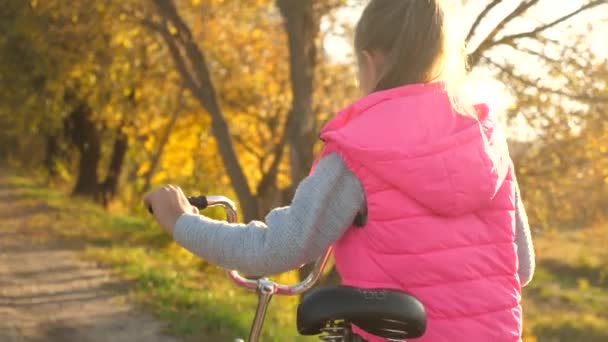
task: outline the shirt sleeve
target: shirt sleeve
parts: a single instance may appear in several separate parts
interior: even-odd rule
[[[518,273],[522,286],[527,286],[532,280],[535,269],[535,254],[532,240],[531,231],[528,221],[528,219],[520,193],[519,186],[516,185],[515,199],[516,201],[515,220],[516,224],[515,231],[515,241],[517,246],[518,264]]]
[[[291,205],[272,210],[263,221],[253,221],[246,224],[232,224],[198,215],[184,214],[178,219],[173,233],[176,241],[189,251],[212,263],[227,269],[236,270],[251,275],[268,275],[282,273],[313,261],[324,253],[328,247],[340,238],[352,223],[358,212],[365,206],[363,189],[359,181],[337,154],[330,154],[319,161],[313,173],[302,181],[297,188]]]

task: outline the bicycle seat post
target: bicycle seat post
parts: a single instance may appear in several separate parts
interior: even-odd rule
[[[275,283],[271,281],[266,278],[262,278],[258,280],[258,286],[257,290],[258,296],[258,303],[254,319],[251,328],[248,340],[248,342],[257,342],[259,339],[267,310],[270,301],[273,295],[277,292],[277,288]]]

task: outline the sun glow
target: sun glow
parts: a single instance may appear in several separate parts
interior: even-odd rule
[[[463,84],[464,92],[469,95],[468,100],[478,103],[482,102],[488,104],[492,111],[496,113],[504,113],[509,106],[513,104],[513,99],[503,85],[492,77],[488,70],[474,70],[467,78]],[[339,62],[354,63],[353,57],[352,44],[348,40],[347,36],[340,25],[347,24],[354,25],[360,16],[362,9],[361,7],[350,7],[344,9],[338,13],[334,27],[338,29],[331,31],[332,27],[329,22],[325,22],[322,27],[326,34],[324,46],[331,58]],[[463,27],[463,25],[457,22],[452,22],[453,27]],[[455,34],[466,34],[462,31]],[[454,17],[462,17],[459,15],[454,15]]]
[[[321,28],[325,34],[324,47],[330,57],[337,62],[354,63],[351,40],[352,36],[345,27],[353,27],[361,15],[365,1],[356,1],[339,11],[333,20],[324,20]],[[468,76],[463,85],[464,90],[472,101],[485,103],[505,122],[507,109],[515,104],[515,100],[506,87],[492,76],[492,71],[485,67],[477,67]],[[596,56],[600,59],[608,59],[608,45],[605,38],[608,33],[608,22],[601,20],[601,10],[590,12],[572,20],[568,25],[558,26],[550,34],[557,39],[574,39],[575,35],[584,32],[592,32],[586,36],[586,42]],[[514,33],[525,31],[538,26],[539,22],[547,22],[563,15],[575,9],[582,4],[582,0],[557,0],[541,1],[536,9],[532,11],[523,19],[515,21],[508,26],[509,32]],[[487,2],[478,0],[469,0],[464,7],[460,1],[453,1],[448,2],[447,12],[452,21],[450,25],[451,33],[464,37],[475,19],[475,15],[483,9]],[[514,0],[507,0],[497,7],[496,11],[484,21],[477,29],[482,35],[492,29],[495,22],[503,17],[520,2]],[[535,134],[532,129],[526,123],[514,121],[509,124],[509,135],[514,139],[527,140],[533,138]],[[534,70],[533,63],[527,60],[521,63]],[[472,39],[470,48],[479,43]],[[561,4],[556,7],[556,1]],[[514,56],[513,59],[522,57]]]

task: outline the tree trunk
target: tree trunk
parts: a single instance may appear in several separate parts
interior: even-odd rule
[[[292,193],[299,182],[307,176],[313,160],[313,146],[316,140],[314,118],[312,108],[313,80],[316,61],[316,49],[315,42],[319,29],[318,19],[315,15],[312,0],[293,1],[289,0],[277,0],[277,4],[285,21],[285,27],[288,37],[290,73],[293,97],[291,121],[288,126],[290,151],[290,162],[292,186]]]
[[[99,200],[98,167],[101,157],[101,147],[99,134],[94,122],[91,120],[92,110],[86,103],[80,102],[76,106],[72,111],[67,119],[71,141],[79,152],[80,158],[77,179],[72,194],[78,196],[83,196]]]
[[[277,4],[285,21],[285,28],[288,36],[289,48],[290,76],[293,96],[292,111],[286,128],[289,135],[291,182],[290,188],[286,191],[285,196],[291,199],[297,186],[308,174],[313,161],[313,146],[316,140],[314,120],[312,108],[313,80],[316,57],[315,39],[319,29],[318,20],[315,16],[312,0],[293,1],[289,0],[277,0]],[[313,265],[309,264],[301,268],[299,272],[300,278],[303,279],[311,272]]]
[[[118,128],[113,148],[107,175],[105,180],[101,186],[101,200],[103,205],[107,206],[110,200],[112,200],[116,194],[120,176],[128,149],[128,137],[122,132],[121,128]]]
[[[59,156],[60,152],[59,144],[57,138],[54,134],[49,134],[46,139],[46,148],[44,162],[43,161],[44,166],[47,171],[50,178],[57,177],[58,173],[56,166],[56,163]]]

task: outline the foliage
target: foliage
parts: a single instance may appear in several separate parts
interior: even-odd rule
[[[219,191],[238,197],[249,218],[263,216],[269,208],[289,202],[294,185],[307,171],[319,125],[356,96],[353,67],[316,51],[322,51],[320,40],[327,32],[319,30],[321,16],[331,21],[345,2],[311,2],[296,8],[267,0],[244,3],[232,1],[104,1],[91,6],[79,1],[68,7],[60,0],[41,1],[8,1],[2,10],[0,68],[2,72],[0,120],[4,133],[2,153],[16,156],[29,155],[33,165],[42,161],[52,176],[80,184],[86,162],[93,164],[88,176],[98,193],[108,181],[127,183],[117,195],[132,200],[155,184],[171,181],[200,192]],[[516,19],[532,26],[534,10],[543,5],[537,0],[522,1],[507,8],[492,0],[480,9],[467,34],[471,68],[489,70],[507,85],[515,100],[507,121],[513,127],[533,128],[537,139],[531,142],[513,142],[516,163],[533,223],[546,226],[562,222],[592,221],[602,217],[606,186],[601,146],[605,145],[606,62],[591,55],[585,35],[574,18],[606,3],[592,0],[565,10],[526,31],[516,31]],[[80,104],[86,107],[84,120],[90,123],[85,139],[71,136],[69,119]],[[308,11],[310,23],[282,25],[293,11]],[[572,26],[573,37],[567,41],[553,39],[556,31]],[[297,59],[305,49],[312,49],[310,59]],[[125,142],[125,153],[115,150],[121,137]],[[582,210],[579,204],[583,198],[593,201]],[[590,199],[582,188],[597,190]],[[535,70],[523,67],[527,63],[539,65]],[[308,92],[310,80],[316,85]]]
[[[534,140],[520,142],[517,158],[517,167],[532,221],[539,227],[566,226],[571,227],[584,226],[597,222],[602,222],[607,209],[608,182],[606,145],[608,145],[606,124],[608,103],[608,60],[598,60],[588,51],[583,42],[576,41],[569,45],[555,48],[557,53],[539,54],[538,59],[545,63],[544,70],[524,75],[515,71],[513,66],[508,64],[501,67],[503,79],[510,84],[512,91],[518,95],[518,104],[509,110],[509,120],[533,128],[536,135]],[[579,77],[583,71],[586,77]],[[536,87],[529,86],[536,83]]]

